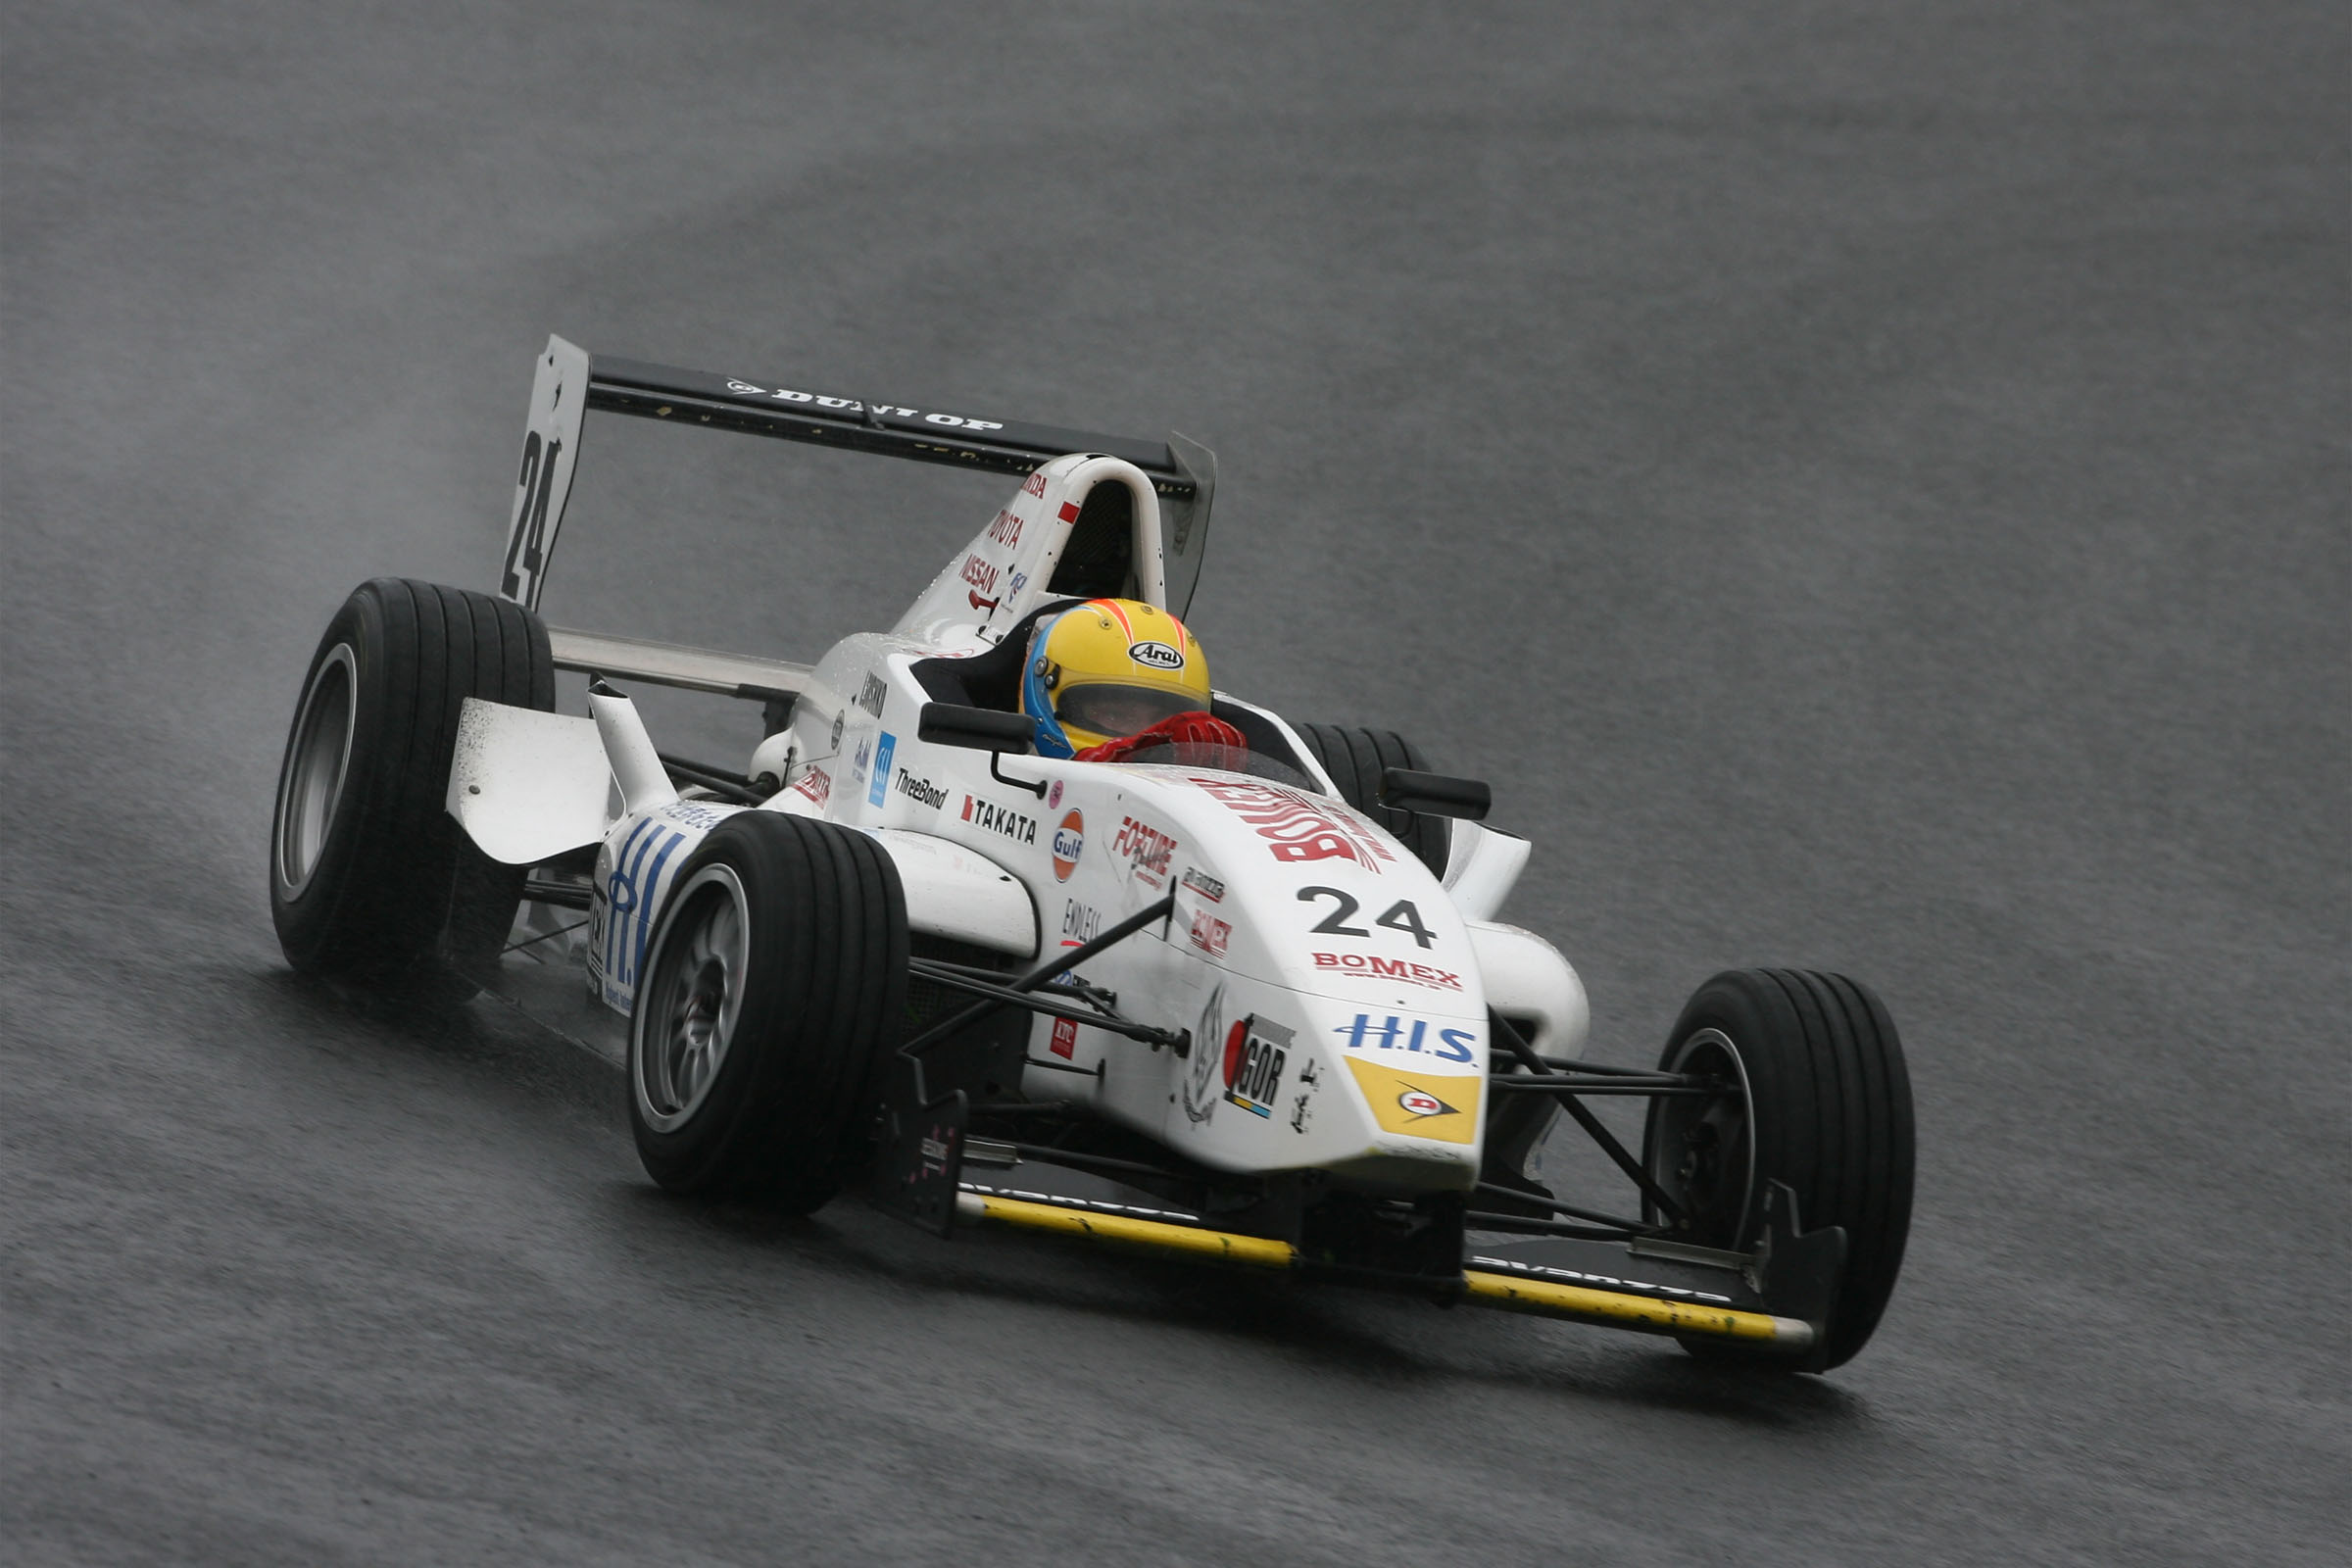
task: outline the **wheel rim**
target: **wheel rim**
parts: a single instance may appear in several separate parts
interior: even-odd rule
[[[1720,1030],[1706,1027],[1686,1038],[1671,1054],[1664,1070],[1714,1077],[1737,1085],[1738,1094],[1709,1098],[1674,1098],[1657,1101],[1646,1141],[1644,1163],[1654,1181],[1685,1209],[1685,1218],[1675,1224],[1676,1238],[1697,1245],[1739,1250],[1755,1193],[1755,1149],[1751,1122],[1749,1085],[1737,1045]],[[1650,1204],[1653,1223],[1665,1220]]]
[[[287,898],[299,895],[316,873],[333,823],[349,763],[356,724],[356,660],[350,644],[337,644],[320,662],[305,694],[281,777],[273,857],[279,887]]]
[[[684,1124],[702,1106],[725,1062],[739,1019],[748,964],[750,921],[743,886],[728,867],[714,864],[702,869],[673,897],[663,920],[632,1029],[633,1081],[638,1111],[654,1131],[667,1133]]]

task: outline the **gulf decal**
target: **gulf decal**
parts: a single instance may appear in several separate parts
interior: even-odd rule
[[[1343,809],[1287,787],[1261,781],[1196,775],[1189,780],[1250,825],[1270,846],[1274,859],[1292,863],[1345,858],[1376,873],[1383,862],[1394,863],[1394,855]]]
[[[1081,810],[1073,808],[1065,813],[1052,838],[1051,847],[1054,874],[1057,881],[1066,881],[1076,868],[1083,854],[1084,842],[1084,818]]]
[[[1475,1140],[1482,1080],[1474,1075],[1426,1077],[1412,1071],[1349,1056],[1345,1059],[1378,1125],[1386,1132],[1467,1146]]]

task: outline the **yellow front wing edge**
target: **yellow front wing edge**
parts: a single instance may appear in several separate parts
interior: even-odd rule
[[[1466,1301],[1476,1304],[1652,1333],[1701,1336],[1765,1344],[1796,1351],[1812,1345],[1813,1327],[1799,1320],[1480,1271],[1465,1271]],[[1297,1262],[1296,1249],[1284,1242],[1184,1225],[965,1192],[957,1198],[959,1216],[1258,1267],[1289,1268]]]

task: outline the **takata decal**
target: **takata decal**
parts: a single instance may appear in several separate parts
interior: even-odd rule
[[[1458,973],[1409,961],[1354,953],[1341,954],[1315,952],[1310,956],[1316,969],[1335,970],[1361,978],[1391,980],[1446,991],[1460,992],[1462,988]]]
[[[1031,845],[1036,842],[1036,821],[1010,808],[964,795],[960,819],[987,831],[1006,838],[1016,844]]]
[[[1436,1027],[1426,1019],[1402,1018],[1391,1013],[1380,1017],[1358,1012],[1350,1024],[1336,1027],[1333,1032],[1343,1037],[1345,1048],[1350,1052],[1371,1051],[1430,1054],[1442,1060],[1472,1063],[1479,1034],[1467,1027]]]
[[[649,818],[633,827],[612,858],[611,867],[599,890],[606,913],[598,934],[602,939],[592,950],[606,1003],[624,1011],[631,1002],[650,931],[647,917],[671,861],[686,841],[686,835]]]
[[[948,792],[945,787],[915,776],[907,769],[902,767],[897,770],[893,787],[896,792],[929,808],[937,809],[944,805]]]
[[[1253,1017],[1237,1023],[1229,1034],[1223,1055],[1224,1099],[1262,1118],[1270,1118],[1294,1037],[1293,1031],[1281,1025]]]
[[[822,807],[828,802],[831,786],[831,777],[823,768],[811,765],[807,772],[793,787],[795,791],[802,794],[817,807]]]
[[[877,719],[883,716],[888,694],[888,684],[877,674],[869,672],[863,677],[861,688],[855,701],[857,706],[864,710]]]
[[[1215,917],[1203,910],[1195,914],[1190,927],[1189,938],[1193,946],[1213,956],[1222,956],[1225,953],[1231,928],[1229,922]]]
[[[1067,900],[1062,921],[1060,945],[1064,947],[1080,946],[1092,941],[1101,933],[1101,912],[1089,905],[1075,900]]]
[[[1053,836],[1051,845],[1054,874],[1057,881],[1066,881],[1075,870],[1082,857],[1084,846],[1084,819],[1081,810],[1074,808],[1065,813]]]
[[[1153,888],[1159,887],[1165,879],[1177,842],[1174,837],[1129,816],[1123,816],[1121,826],[1112,844],[1111,854],[1130,862],[1134,876]]]
[[[1344,808],[1272,783],[1194,775],[1189,780],[1232,810],[1267,841],[1277,861],[1298,862],[1344,858],[1377,873],[1382,862],[1394,862],[1395,858],[1370,830]]]
[[[895,735],[884,731],[879,737],[872,763],[872,779],[867,799],[870,806],[877,807],[884,805],[892,770],[892,761],[895,750]]]
[[[1156,670],[1169,671],[1181,669],[1184,663],[1184,656],[1169,645],[1155,641],[1134,642],[1129,649],[1129,657],[1135,662]]]

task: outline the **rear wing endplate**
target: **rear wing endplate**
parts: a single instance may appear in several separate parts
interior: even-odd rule
[[[1214,455],[1179,434],[1157,442],[811,392],[782,384],[592,356],[557,336],[539,357],[499,591],[504,597],[536,610],[572,480],[586,412],[596,410],[1022,476],[1052,459],[1072,453],[1101,453],[1132,463],[1150,478],[1161,505],[1169,608],[1184,614],[1199,577],[1215,479]]]

